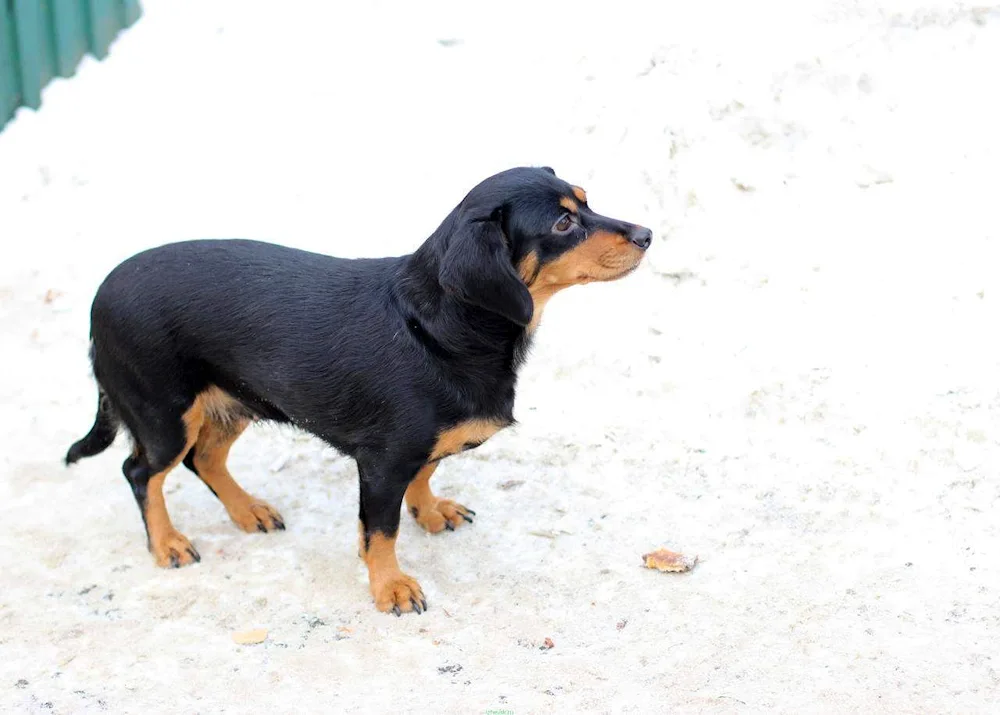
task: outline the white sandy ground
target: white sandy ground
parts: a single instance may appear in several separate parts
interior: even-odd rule
[[[22,111],[0,135],[0,401],[0,709],[6,712],[515,712],[996,712],[1000,704],[1000,296],[998,230],[1000,10],[956,3],[848,2],[558,3],[352,3],[146,2],[146,17],[115,44],[107,62],[86,61],[75,79],[51,84],[40,113]],[[496,170],[523,163],[548,164],[589,191],[595,209],[651,225],[658,235],[643,270],[621,283],[575,289],[551,303],[520,385],[517,425],[474,453],[448,461],[435,478],[439,490],[478,510],[475,526],[429,537],[404,514],[399,551],[404,569],[419,577],[432,605],[428,614],[398,619],[375,612],[355,549],[357,487],[355,466],[314,440],[287,429],[255,428],[234,449],[232,469],[246,488],[280,507],[290,530],[276,535],[243,535],[194,476],[181,469],[167,482],[170,513],[203,554],[202,564],[176,571],[156,569],[146,551],[139,515],[121,473],[124,443],[69,470],[59,462],[67,446],[89,429],[96,399],[86,357],[89,301],[108,269],[140,248],[188,237],[247,236],[345,255],[388,255],[411,251],[473,184]],[[702,557],[690,575],[661,574],[640,568],[640,554],[661,544]],[[232,631],[267,628],[263,645],[237,646]]]

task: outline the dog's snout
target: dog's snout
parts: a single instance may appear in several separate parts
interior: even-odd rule
[[[635,226],[630,231],[628,235],[629,241],[640,249],[645,250],[649,247],[652,241],[652,232],[650,229],[639,226]]]

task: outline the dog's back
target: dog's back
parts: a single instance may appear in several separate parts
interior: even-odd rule
[[[400,328],[389,324],[390,278],[400,259],[340,259],[266,243],[243,240],[205,240],[170,244],[135,255],[112,271],[96,293],[92,313],[93,358],[95,375],[106,392],[116,396],[154,380],[160,389],[190,399],[214,384],[232,395],[261,417],[279,421],[308,420],[315,409],[314,398],[321,396],[326,412],[345,411],[348,423],[357,424],[351,408],[361,400],[358,384],[338,407],[337,391],[325,381],[336,382],[343,372],[354,374],[374,360],[385,360],[389,342],[386,333]],[[309,375],[316,384],[300,385],[301,375]]]

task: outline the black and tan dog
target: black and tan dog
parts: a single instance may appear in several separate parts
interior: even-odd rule
[[[517,373],[548,299],[566,286],[621,278],[636,268],[651,240],[650,230],[591,212],[584,191],[557,178],[549,168],[515,168],[491,177],[474,188],[415,253],[404,257],[346,260],[249,240],[209,240],[174,243],[142,252],[115,268],[98,290],[92,308],[92,363],[100,394],[95,425],[67,454],[67,464],[105,450],[123,424],[133,439],[133,450],[122,466],[146,525],[149,547],[159,565],[178,567],[201,559],[192,544],[170,523],[162,487],[167,474],[183,461],[221,501],[234,522],[247,532],[285,529],[283,519],[271,505],[244,492],[225,466],[231,445],[254,419],[290,423],[315,435],[356,460],[360,477],[359,542],[378,610],[421,612],[427,605],[418,582],[400,570],[394,550],[403,499],[421,527],[435,534],[472,521],[473,511],[433,494],[429,482],[441,459],[479,445],[511,423]]]

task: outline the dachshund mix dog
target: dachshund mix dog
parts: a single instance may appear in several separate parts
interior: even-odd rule
[[[182,462],[217,496],[234,522],[248,533],[286,528],[276,508],[242,490],[226,467],[230,447],[252,421],[286,422],[313,434],[356,461],[360,479],[359,553],[365,562],[376,607],[383,612],[422,612],[428,605],[417,581],[400,570],[395,549],[402,501],[421,527],[434,534],[473,521],[474,511],[434,494],[429,482],[441,459],[477,446],[512,423],[517,373],[548,300],[560,290],[578,284],[619,279],[636,269],[653,238],[650,229],[599,215],[589,208],[585,192],[544,168],[514,168],[488,178],[473,189],[414,253],[402,257],[347,260],[250,240],[201,240],[169,244],[137,254],[114,269],[99,288],[91,310],[91,358],[99,392],[97,416],[91,431],[67,451],[67,465],[107,449],[123,425],[132,438],[132,452],[122,466],[145,523],[149,548],[159,565],[177,567],[201,560],[191,542],[174,527],[167,512],[162,485],[169,472]]]

